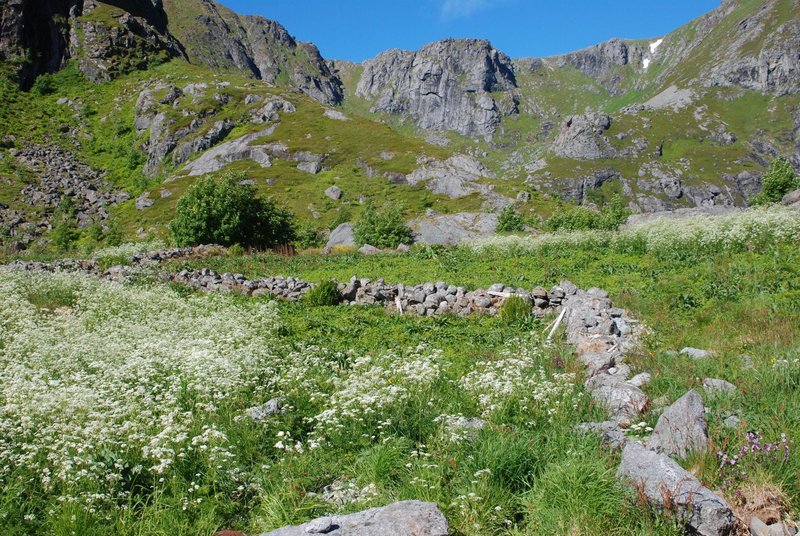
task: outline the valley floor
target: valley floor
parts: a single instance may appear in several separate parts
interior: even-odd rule
[[[653,511],[615,478],[618,456],[574,428],[581,422],[605,420],[605,412],[583,391],[583,368],[566,343],[545,341],[551,319],[396,315],[377,307],[319,307],[243,296],[193,293],[182,286],[161,284],[148,271],[122,285],[88,276],[2,271],[0,275],[0,526],[6,534],[212,534],[225,528],[255,534],[332,512],[350,512],[409,498],[435,502],[447,516],[453,534],[681,534],[670,514]],[[411,284],[439,280],[471,288],[502,282],[513,287],[549,287],[567,279],[584,288],[599,287],[649,328],[640,348],[628,357],[634,372],[649,371],[654,379],[644,390],[654,403],[627,435],[644,438],[664,407],[693,388],[704,393],[711,443],[709,450],[680,463],[742,513],[748,498],[769,493],[782,497],[784,516],[797,518],[800,511],[800,458],[793,452],[741,454],[752,430],[767,442],[790,443],[800,429],[800,219],[795,212],[763,210],[723,220],[652,224],[638,230],[501,239],[468,247],[415,247],[409,253],[366,256],[350,253],[283,257],[261,254],[174,261],[161,269],[209,268],[256,277],[285,274],[316,282],[356,276]],[[702,389],[705,378],[723,379],[736,385],[735,393],[713,396]],[[709,350],[713,355],[700,361],[674,351],[689,346]],[[450,426],[461,417],[483,419],[487,425],[475,430]],[[720,464],[720,455],[741,456],[737,464]]]

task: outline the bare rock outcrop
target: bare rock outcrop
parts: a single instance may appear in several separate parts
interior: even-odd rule
[[[478,192],[486,193],[487,189],[484,185],[480,185],[475,182],[482,178],[493,178],[494,174],[479,161],[470,156],[458,154],[451,157],[444,161],[436,160],[424,160],[420,162],[420,167],[405,177],[407,182],[411,187],[423,182],[432,193],[445,195],[451,198],[460,198]]]
[[[593,112],[582,115],[569,116],[562,124],[560,132],[551,149],[553,153],[560,157],[590,160],[614,156],[614,151],[604,134],[611,126],[612,120],[609,115],[597,112]]]
[[[467,136],[486,136],[494,133],[502,116],[517,113],[516,80],[511,59],[484,40],[448,39],[429,44],[417,52],[390,50],[365,63],[363,73],[356,89],[357,96],[374,101],[371,112],[410,116],[420,129],[433,131],[454,131]],[[505,97],[495,98],[496,93],[503,93]]]

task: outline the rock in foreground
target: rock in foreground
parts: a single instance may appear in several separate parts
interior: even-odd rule
[[[638,489],[653,503],[661,508],[673,511],[681,522],[685,524],[688,533],[706,536],[719,536],[733,534],[735,521],[731,508],[724,500],[706,488],[692,475],[667,456],[648,450],[638,443],[630,442],[624,447],[622,461],[617,474],[618,478],[628,481]]]
[[[299,526],[285,527],[261,535],[264,536],[306,536],[310,534],[326,534],[337,536],[445,536],[449,534],[448,524],[444,516],[435,504],[416,501],[403,501],[380,508],[374,508],[348,515],[323,517]]]

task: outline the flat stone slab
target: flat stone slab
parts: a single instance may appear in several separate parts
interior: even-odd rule
[[[334,536],[448,536],[449,528],[446,518],[434,503],[415,501],[402,501],[380,508],[374,508],[348,515],[322,517],[302,525],[286,527],[262,534],[261,536],[306,536],[310,534],[328,534]]]

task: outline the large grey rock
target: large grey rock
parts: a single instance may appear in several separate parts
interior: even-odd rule
[[[627,382],[623,376],[606,373],[601,373],[587,380],[586,387],[591,394],[592,398],[604,406],[608,411],[611,418],[618,422],[630,422],[645,410],[649,401],[648,397],[637,387]]]
[[[458,214],[425,216],[410,221],[409,226],[413,231],[415,241],[420,243],[453,245],[493,234],[496,229],[498,221],[498,214],[484,213],[456,213]]]
[[[359,252],[364,255],[375,255],[381,253],[381,250],[378,248],[368,244],[366,244],[359,248]]]
[[[477,192],[486,193],[489,189],[484,185],[475,184],[480,178],[494,178],[494,174],[480,162],[474,158],[466,155],[459,154],[451,157],[444,161],[436,160],[430,160],[423,162],[421,166],[406,177],[406,182],[413,187],[419,183],[424,183],[432,193],[445,195],[452,199],[466,196]]]
[[[262,534],[262,536],[306,536],[310,534],[328,534],[334,536],[449,536],[449,526],[444,516],[435,504],[417,501],[403,501],[380,508],[374,508],[357,513],[340,516],[327,516],[299,526],[287,527]]]
[[[687,532],[704,536],[726,536],[732,534],[735,526],[734,515],[729,505],[721,498],[703,486],[696,478],[667,456],[646,449],[636,442],[629,442],[623,450],[621,463],[617,472],[618,478],[633,485],[637,490],[641,490],[648,500],[657,506],[674,512],[679,520],[686,525]]]
[[[436,131],[452,130],[467,136],[493,135],[502,116],[517,113],[516,81],[511,60],[503,53],[493,48],[487,40],[449,39],[427,45],[418,52],[390,50],[364,63],[363,73],[356,89],[356,95],[374,102],[371,112],[408,116],[422,129]]]
[[[551,149],[553,153],[560,157],[590,160],[613,156],[614,151],[603,134],[611,127],[611,117],[603,113],[590,112],[584,115],[576,115],[568,117],[562,125],[561,130]]]
[[[605,421],[603,422],[598,422],[582,423],[577,426],[578,431],[585,433],[592,433],[600,436],[604,443],[614,450],[622,449],[628,441],[623,431],[617,423],[613,421]]]
[[[325,195],[329,198],[333,200],[338,200],[342,198],[343,192],[339,187],[335,186],[331,186],[324,191]]]
[[[342,246],[351,247],[356,245],[354,236],[353,225],[352,223],[343,223],[331,231],[326,247],[327,248],[332,248],[336,246]]]
[[[705,451],[708,447],[708,429],[702,397],[695,390],[691,390],[665,410],[658,420],[648,444],[648,448],[674,456],[684,458],[693,453]]]

